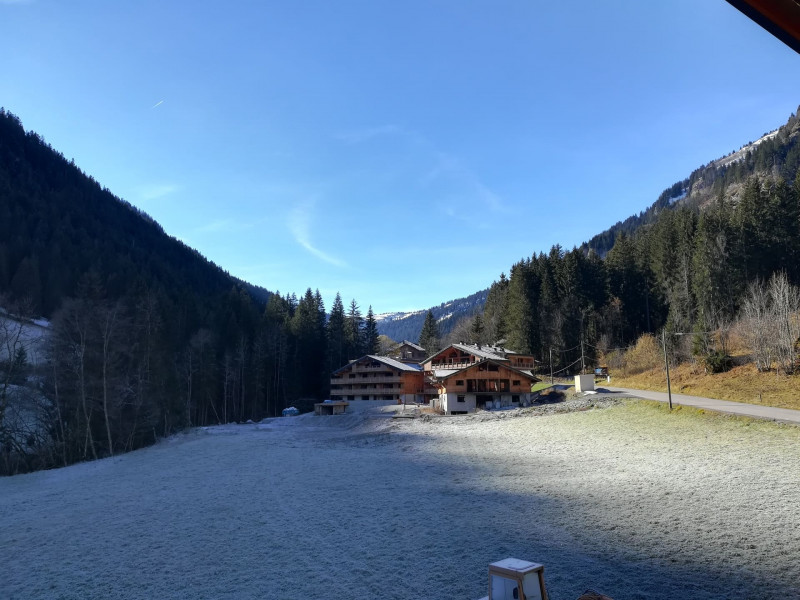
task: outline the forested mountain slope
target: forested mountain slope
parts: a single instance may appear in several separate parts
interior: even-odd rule
[[[64,298],[75,295],[79,278],[92,270],[103,280],[107,293],[113,297],[123,296],[140,282],[157,287],[175,302],[189,294],[204,299],[215,298],[227,292],[235,285],[247,290],[253,299],[264,306],[270,293],[235,279],[191,248],[169,236],[149,216],[117,197],[50,147],[36,133],[26,133],[18,119],[4,111],[0,111],[0,265],[0,288],[16,298],[26,297],[37,314],[50,316]]]
[[[0,320],[0,344],[6,347],[6,359],[0,359],[0,473],[10,473],[103,456],[139,447],[186,426],[264,418],[291,404],[305,407],[327,395],[329,373],[355,355],[377,347],[377,333],[369,312],[365,320],[354,300],[346,315],[338,297],[329,322],[320,294],[309,289],[302,297],[282,296],[237,280],[192,249],[167,235],[151,218],[115,196],[24,127],[14,115],[0,109],[0,306],[20,318]],[[42,314],[50,318],[45,365],[33,363],[18,324]],[[25,405],[24,418],[11,419]]]
[[[583,363],[591,364],[598,353],[633,343],[641,334],[666,328],[677,335],[682,350],[703,358],[725,355],[725,331],[747,311],[779,315],[772,319],[790,338],[795,326],[788,316],[800,302],[796,287],[800,280],[800,120],[793,114],[784,126],[728,156],[695,170],[687,179],[668,188],[648,210],[619,224],[580,247],[567,252],[558,246],[512,265],[509,278],[502,277],[489,288],[483,321],[485,340],[506,338],[509,348],[547,358],[552,353],[556,367],[575,370]],[[751,286],[778,277],[771,293],[765,295],[763,286]],[[781,368],[791,372],[794,363],[787,358]]]
[[[445,337],[452,331],[461,320],[482,312],[489,289],[485,289],[463,298],[448,301],[430,309],[438,325],[440,336]],[[381,314],[376,316],[379,333],[383,334],[396,341],[408,340],[414,342],[418,341],[428,309],[411,312],[401,312]]]
[[[669,307],[664,304],[668,283],[662,282],[660,289],[644,291],[651,285],[633,281],[609,281],[608,267],[624,259],[613,257],[611,263],[595,260],[605,258],[621,236],[624,240],[617,253],[645,251],[636,261],[650,269],[649,258],[655,246],[643,240],[649,230],[659,229],[661,234],[650,236],[651,241],[660,236],[680,236],[675,232],[665,233],[674,219],[684,221],[688,211],[693,214],[688,225],[692,233],[684,233],[684,244],[694,244],[694,234],[701,211],[710,212],[703,220],[703,239],[721,232],[708,232],[711,223],[723,218],[729,222],[736,212],[739,218],[759,221],[762,228],[769,227],[767,220],[775,221],[774,234],[783,237],[783,242],[771,244],[751,238],[744,244],[755,248],[767,244],[771,250],[762,249],[758,268],[750,264],[748,274],[739,279],[746,280],[756,273],[763,278],[778,269],[792,270],[791,242],[784,251],[781,245],[794,235],[785,228],[794,217],[774,194],[794,193],[785,186],[793,183],[800,164],[800,118],[794,113],[785,125],[740,148],[695,170],[685,179],[666,188],[654,203],[637,215],[633,215],[595,236],[581,246],[578,255],[556,246],[549,254],[540,254],[511,268],[519,272],[520,266],[548,262],[547,271],[570,254],[569,262],[595,264],[602,272],[592,274],[590,283],[575,274],[546,274],[542,299],[531,291],[533,304],[556,302],[550,298],[572,297],[568,288],[557,295],[553,290],[560,280],[561,286],[596,284],[603,288],[602,298],[594,299],[604,306],[609,296],[619,302],[626,296],[628,318],[611,328],[617,333],[605,332],[606,338],[622,343],[638,333],[652,331],[662,324]],[[453,331],[469,332],[469,340],[492,342],[507,336],[505,300],[509,280],[504,276],[490,288],[465,298],[450,301],[430,309],[438,321],[441,337],[445,338]],[[396,340],[417,340],[427,309],[410,313],[392,313],[378,316],[379,331]],[[727,246],[717,250],[732,260],[733,242],[738,230],[727,230],[727,238],[717,235],[716,242]],[[742,290],[733,289],[734,282],[714,284],[725,287],[729,313],[737,306]],[[542,325],[546,330],[561,327],[564,320],[573,320],[568,302],[557,319],[561,325]],[[683,280],[685,297],[694,259],[686,254]],[[756,176],[761,186],[758,191],[752,185],[744,206],[740,206],[749,179],[752,184]],[[482,314],[487,300],[486,313],[476,331],[485,330],[480,334],[471,331],[475,315]],[[670,270],[675,257],[659,256],[659,268]],[[575,348],[557,360],[557,364],[576,362]],[[567,346],[579,346],[579,337],[571,336]],[[551,340],[550,335],[539,331],[533,336]],[[745,213],[757,209],[764,214],[748,217]],[[784,182],[775,189],[761,189],[780,181]],[[667,244],[678,241],[658,241],[665,253]],[[625,250],[633,237],[638,240],[632,249]],[[650,282],[655,281],[654,273],[646,273]],[[538,352],[548,354],[549,348],[539,347]],[[621,303],[610,312],[620,313]],[[723,292],[717,288],[715,294],[719,298]],[[528,342],[517,340],[525,348]],[[548,309],[541,316],[553,314]],[[757,259],[750,255],[749,263]],[[460,307],[454,312],[448,307]],[[585,316],[595,311],[587,309]]]
[[[785,181],[792,181],[800,164],[800,146],[796,143],[800,130],[800,118],[795,114],[790,117],[786,124],[753,142],[748,142],[738,150],[698,168],[687,178],[668,187],[652,205],[637,215],[633,215],[595,236],[581,247],[586,250],[591,250],[603,256],[610,250],[619,234],[632,235],[641,227],[655,222],[662,211],[670,207],[683,206],[707,207],[721,192],[729,199],[736,200],[742,183],[749,177],[756,174],[781,177]]]
[[[370,310],[365,320],[355,300],[346,309],[338,295],[328,317],[320,295],[309,288],[302,297],[275,295],[235,279],[186,246],[168,237],[154,221],[113,195],[22,126],[15,116],[0,110],[0,291],[3,307],[20,316],[51,316],[46,367],[26,363],[25,349],[14,345],[14,326],[0,323],[0,343],[12,343],[0,368],[0,473],[59,465],[136,448],[186,426],[263,418],[290,404],[305,404],[326,397],[329,373],[351,358],[377,350],[377,324]],[[641,334],[662,329],[684,334],[691,351],[704,358],[725,352],[724,336],[709,336],[708,331],[722,331],[754,305],[781,325],[778,304],[789,316],[800,280],[800,130],[796,114],[783,128],[733,154],[710,163],[668,189],[646,213],[595,239],[593,244],[567,251],[558,246],[514,264],[489,290],[434,308],[443,335],[459,314],[466,315],[448,335],[485,343],[505,338],[508,348],[532,353],[543,362],[552,354],[556,370],[574,371],[604,352],[633,343]],[[785,273],[784,299],[748,291],[749,285]],[[32,407],[24,431],[9,422],[6,412],[21,393]],[[415,339],[414,331],[396,332],[396,339]],[[781,368],[791,371],[795,363],[787,358]]]

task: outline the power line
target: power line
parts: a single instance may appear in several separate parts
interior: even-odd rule
[[[563,350],[557,351],[563,354],[565,354],[572,351],[577,349],[580,348],[580,344],[579,344],[574,347],[566,350]]]
[[[580,358],[574,362],[573,363],[558,371],[553,372],[553,375],[557,375],[557,374],[567,370],[569,369],[576,364],[581,362]]]
[[[586,342],[586,346],[587,345],[597,350],[605,353],[618,350],[626,350],[626,351],[635,347],[635,344],[630,345],[625,347],[610,348],[604,349],[593,345]]]

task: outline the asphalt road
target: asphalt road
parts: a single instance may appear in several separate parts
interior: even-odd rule
[[[673,393],[672,398],[673,405],[677,404],[725,413],[783,422],[800,425],[800,410],[796,410],[735,402]],[[596,388],[599,394],[605,391],[617,393],[627,396],[664,402],[668,402],[668,394],[664,392],[630,389],[607,386]]]

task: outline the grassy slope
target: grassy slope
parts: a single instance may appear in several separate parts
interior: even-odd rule
[[[800,409],[800,378],[771,372],[759,373],[753,364],[747,364],[736,367],[727,373],[713,374],[706,374],[701,367],[687,363],[670,368],[671,387],[673,392],[755,404],[761,404],[784,408]],[[612,373],[612,385],[623,387],[661,391],[666,391],[666,381],[663,366],[635,375],[623,376]]]

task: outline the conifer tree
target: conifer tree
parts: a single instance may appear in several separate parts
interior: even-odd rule
[[[508,334],[507,339],[507,346],[515,351],[523,353],[531,353],[533,349],[532,331],[535,323],[534,300],[531,293],[532,289],[531,280],[532,275],[529,261],[524,261],[516,264],[512,267],[509,281],[506,325]]]
[[[622,232],[606,258],[610,296],[619,301],[619,309],[625,317],[621,322],[614,321],[614,326],[619,326],[618,330],[608,332],[610,336],[609,341],[616,345],[634,339],[639,335],[647,330],[648,317],[647,313],[649,300],[648,296],[646,271],[637,258],[637,250],[635,242]]]
[[[298,398],[319,398],[324,395],[323,382],[329,375],[325,361],[325,331],[320,318],[320,311],[324,309],[318,292],[314,294],[309,287],[299,303],[292,319],[292,329],[296,342],[293,370],[296,376],[297,394]]]
[[[42,288],[38,262],[35,258],[25,257],[21,262],[11,280],[9,287],[12,296],[21,299],[25,298],[29,300],[36,315],[40,314],[41,306],[41,302]]]
[[[429,356],[430,355],[440,350],[440,337],[438,325],[433,315],[432,310],[429,310],[425,318],[418,342],[418,344],[424,348]]]
[[[363,318],[360,312],[360,309],[355,299],[352,299],[345,320],[345,335],[347,355],[347,360],[358,358],[364,354],[363,335]]]
[[[482,344],[486,343],[485,334],[485,328],[483,323],[483,319],[479,313],[474,316],[471,328],[471,342],[473,343]]]
[[[346,347],[345,316],[344,306],[339,293],[337,291],[331,310],[326,329],[327,333],[329,362],[328,371],[331,372],[341,367],[347,363]]]
[[[501,273],[499,280],[493,283],[488,292],[484,308],[484,312],[483,319],[486,332],[486,336],[489,342],[496,342],[506,337],[505,319],[505,315],[507,308],[507,302],[508,280],[505,275],[505,273]]]
[[[378,336],[379,337],[377,325],[371,305],[370,304],[365,322],[364,333],[364,348],[366,354],[378,354],[380,347]]]

